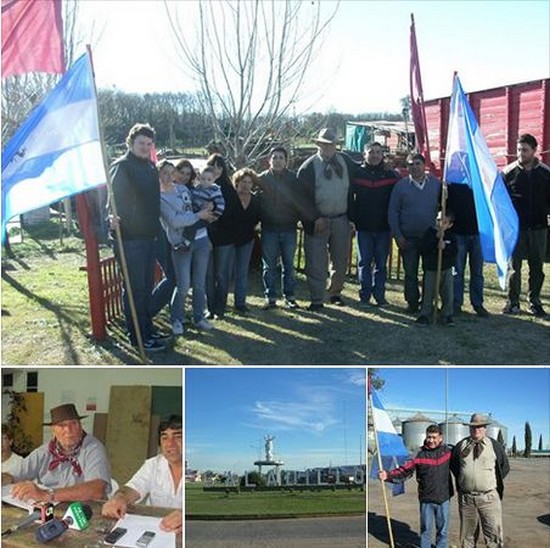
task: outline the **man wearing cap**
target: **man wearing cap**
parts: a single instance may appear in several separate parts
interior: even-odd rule
[[[408,155],[407,164],[410,175],[399,180],[392,191],[388,211],[388,219],[391,232],[397,243],[402,255],[405,274],[404,293],[405,299],[408,303],[407,312],[416,313],[420,306],[420,296],[418,275],[420,259],[422,237],[428,229],[435,224],[441,188],[441,181],[425,172],[425,159],[419,152]]]
[[[182,415],[172,415],[160,423],[158,431],[159,435],[160,454],[145,461],[143,465],[127,483],[115,492],[112,498],[103,505],[102,512],[104,516],[118,519],[125,515],[129,505],[142,500],[151,505],[160,507],[177,509],[163,518],[160,525],[163,530],[181,532],[183,499],[182,488]]]
[[[43,445],[34,450],[23,460],[19,471],[16,475],[2,474],[2,483],[14,483],[10,493],[13,497],[25,500],[54,502],[77,501],[85,501],[104,498],[110,490],[110,470],[105,448],[98,440],[84,431],[80,421],[86,416],[80,416],[73,404],[64,404],[51,409],[51,421],[43,424],[51,426],[53,436],[49,443]]]
[[[470,429],[470,436],[458,442],[453,449],[451,459],[451,470],[455,478],[458,494],[459,507],[461,548],[475,548],[480,526],[487,548],[499,548],[503,546],[504,539],[502,521],[502,511],[501,502],[504,490],[503,481],[509,471],[509,462],[503,447],[499,442],[486,436],[486,426],[491,423],[486,416],[475,412],[467,425]]]
[[[349,259],[350,225],[347,214],[350,183],[358,166],[346,155],[337,151],[336,146],[337,140],[335,131],[330,128],[323,128],[316,140],[318,152],[306,160],[298,170],[298,183],[303,199],[302,208],[302,222],[305,233],[304,249],[306,263],[305,267],[311,302],[309,310],[316,311],[323,308],[329,268],[329,255],[331,264],[330,281],[328,290],[330,303],[340,306],[345,306],[341,296]]]

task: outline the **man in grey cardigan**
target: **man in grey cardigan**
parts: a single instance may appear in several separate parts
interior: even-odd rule
[[[405,274],[404,296],[408,304],[407,311],[415,314],[419,308],[421,299],[418,284],[418,274],[420,258],[420,245],[423,235],[429,227],[434,225],[438,209],[441,183],[437,178],[425,173],[425,159],[419,152],[408,155],[407,162],[410,175],[397,182],[391,195],[388,212],[388,219],[392,235],[395,239],[402,255]]]

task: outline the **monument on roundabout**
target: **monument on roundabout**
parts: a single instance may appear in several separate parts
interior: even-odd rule
[[[273,454],[273,442],[276,437],[268,435],[264,437],[265,459],[263,460],[258,460],[254,462],[254,465],[258,467],[258,473],[262,475],[262,466],[269,466],[271,468],[266,475],[266,483],[269,487],[274,485],[279,486],[281,485],[281,468],[284,464],[284,462],[275,458]]]

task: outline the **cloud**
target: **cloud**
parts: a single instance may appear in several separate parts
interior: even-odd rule
[[[284,401],[280,400],[264,401],[256,401],[252,411],[257,421],[255,426],[277,430],[293,430],[308,431],[319,434],[340,422],[336,417],[333,399],[327,394],[318,392],[305,395],[301,401]]]
[[[348,383],[358,386],[366,386],[366,376],[365,369],[351,369],[346,372],[348,373],[347,380]]]

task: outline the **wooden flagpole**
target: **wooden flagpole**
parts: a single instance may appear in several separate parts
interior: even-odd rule
[[[387,495],[383,480],[380,480],[384,503],[387,523],[390,543],[390,547],[393,548],[395,547],[391,522],[389,506]],[[382,460],[381,457],[378,440],[378,436],[374,417],[373,408],[372,395],[369,389],[369,403],[372,420],[374,435],[375,445],[375,449],[377,457],[379,471],[383,470]]]
[[[442,245],[444,238],[444,232],[438,227],[439,232],[438,249],[438,258],[436,275],[435,294],[433,316],[433,323],[435,324],[437,320],[438,307],[439,303],[439,288],[441,280],[442,263],[443,253]],[[448,190],[447,181],[442,181],[441,204],[441,224],[446,215],[446,206]]]
[[[145,352],[143,341],[132,291],[126,259],[122,239],[119,223],[115,221],[114,225],[116,240],[116,244],[118,248],[120,263],[130,308],[132,320],[134,327],[140,355],[143,365],[147,365],[150,363]],[[97,103],[98,116],[98,124],[102,154],[107,183],[108,195],[108,202],[110,206],[113,217],[118,220],[117,210],[107,158],[105,143],[99,115],[99,106]],[[97,102],[97,89],[96,85],[91,46],[87,44],[86,48],[89,54],[92,70],[92,79]]]

